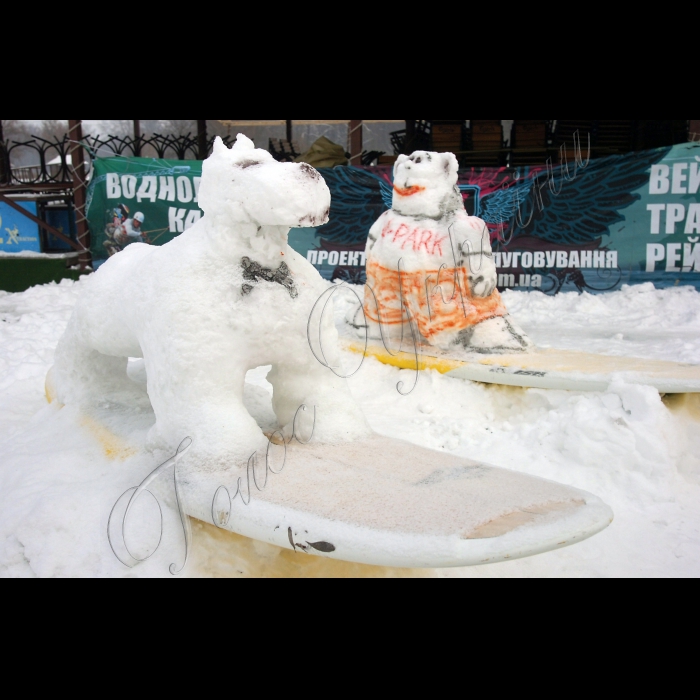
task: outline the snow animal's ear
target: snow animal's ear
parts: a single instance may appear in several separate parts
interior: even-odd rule
[[[458,176],[459,165],[458,161],[455,155],[451,153],[443,153],[443,159],[445,172],[449,179]]]
[[[243,134],[239,133],[237,136],[237,139],[232,149],[232,150],[236,151],[247,150],[254,150],[255,148],[253,141]]]
[[[229,150],[224,143],[221,137],[217,136],[214,141],[212,155],[217,156],[225,155]]]
[[[403,155],[399,155],[395,163],[394,168],[394,175],[396,175],[397,170],[399,166],[407,160],[408,160],[408,156],[401,154]]]

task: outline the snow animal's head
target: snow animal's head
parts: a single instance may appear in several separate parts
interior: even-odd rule
[[[458,171],[458,162],[454,154],[418,151],[409,156],[399,155],[394,168],[394,179],[393,210],[402,215],[438,219],[449,212],[464,206],[461,195],[457,187]]]
[[[308,164],[278,163],[266,150],[256,149],[252,141],[240,133],[233,147],[229,150],[218,136],[215,141],[212,155],[203,164],[203,174],[198,196],[200,206],[207,216],[227,222],[251,222],[263,226],[316,227],[328,222],[331,197],[329,189],[320,174]]]

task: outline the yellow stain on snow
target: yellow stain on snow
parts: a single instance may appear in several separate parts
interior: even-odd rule
[[[88,430],[98,442],[101,446],[106,457],[110,460],[124,460],[136,454],[138,450],[129,444],[106,427],[88,415],[83,415],[79,424]],[[46,399],[49,404],[56,402],[56,392],[51,378],[52,372],[50,368],[45,381],[45,393]],[[63,408],[63,404],[57,403],[58,408]]]
[[[672,413],[683,414],[687,417],[696,422],[700,422],[700,394],[695,393],[691,394],[667,394],[662,399],[663,403]]]
[[[89,416],[83,415],[81,419],[80,424],[90,432],[100,444],[103,449],[105,456],[110,460],[124,460],[137,454],[138,450],[116,435],[106,427]]]
[[[49,369],[49,370],[46,376],[45,383],[45,396],[48,403],[51,404],[56,400],[56,394],[52,379],[52,375],[53,367]],[[62,404],[58,404],[60,409],[64,406]]]

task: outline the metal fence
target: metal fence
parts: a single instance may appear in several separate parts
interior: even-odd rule
[[[0,149],[0,159],[4,165],[0,170],[1,185],[16,187],[45,184],[54,186],[64,184],[68,187],[72,186],[71,140],[66,136],[61,139],[48,140],[36,137],[26,141],[7,141]],[[197,136],[189,133],[181,136],[154,134],[148,137],[89,136],[83,139],[82,145],[90,158],[115,156],[130,157],[153,157],[163,159],[183,160],[207,158],[213,147],[214,137],[206,141],[206,153],[202,154]],[[223,138],[227,146],[232,146],[233,140],[228,137]],[[31,161],[30,165],[12,165],[19,161]]]

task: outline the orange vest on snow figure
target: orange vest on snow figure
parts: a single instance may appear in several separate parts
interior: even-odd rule
[[[399,156],[394,169],[394,191],[392,209],[382,215],[370,230],[367,246],[367,285],[365,290],[364,313],[371,338],[411,338],[410,322],[419,333],[423,342],[444,350],[462,348],[472,352],[490,353],[523,352],[532,346],[525,333],[512,322],[497,287],[497,275],[487,226],[480,218],[467,216],[457,184],[458,161],[452,153],[417,152],[409,156]]]

